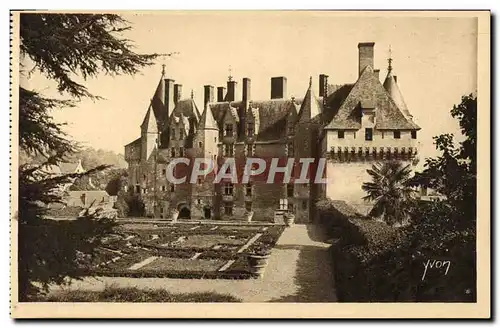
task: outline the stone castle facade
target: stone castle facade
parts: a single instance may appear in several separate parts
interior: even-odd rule
[[[379,76],[380,70],[374,69],[374,43],[359,43],[359,74],[356,83],[329,85],[327,75],[320,74],[318,94],[313,90],[311,79],[303,98],[287,97],[287,77],[271,77],[271,97],[267,100],[254,100],[251,96],[251,80],[243,77],[241,99],[237,99],[238,84],[230,76],[225,87],[204,86],[204,103],[200,109],[192,97],[186,99],[182,98],[182,86],[163,74],[141,125],[141,136],[125,146],[125,157],[129,165],[129,178],[127,192],[138,195],[144,202],[147,216],[170,218],[174,211],[179,211],[179,218],[241,220],[252,214],[254,220],[273,221],[276,214],[285,211],[294,213],[297,222],[311,222],[315,214],[314,202],[322,196],[358,203],[364,195],[361,189],[362,183],[369,180],[366,170],[373,162],[394,159],[415,163],[417,156],[417,132],[420,128],[415,124],[400,92],[390,59],[386,78],[382,83]],[[249,157],[270,158],[329,158],[326,168],[327,184],[269,184],[253,182],[233,184],[227,181],[215,184],[213,175],[202,178],[193,183],[171,184],[166,180],[167,164],[180,157],[213,159],[220,163],[229,158],[244,159]]]

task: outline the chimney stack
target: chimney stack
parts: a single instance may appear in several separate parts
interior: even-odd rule
[[[324,74],[320,74],[319,79],[319,96],[322,97],[326,98],[328,95],[328,75]]]
[[[175,84],[174,87],[174,103],[177,104],[177,102],[181,99],[182,95],[182,85],[180,84]]]
[[[226,90],[226,88],[222,86],[217,88],[217,102],[223,102],[225,98]]]
[[[251,98],[251,79],[249,78],[243,78],[243,82],[242,97],[243,102],[246,102],[250,100]]]
[[[210,85],[205,85],[204,88],[204,108],[206,108],[207,104],[213,102],[214,102],[214,86]]]
[[[373,69],[374,63],[374,47],[375,43],[373,42],[364,42],[358,44],[359,58],[359,76],[360,76],[362,72],[367,66],[371,66]]]
[[[378,80],[380,81],[380,69],[375,69],[374,72],[375,75]]]
[[[281,99],[286,97],[287,82],[287,78],[282,76],[283,77],[272,77],[271,80],[271,99]]]
[[[237,100],[236,99],[236,92],[237,82],[231,79],[227,81],[227,90],[226,101],[230,101],[229,102]]]
[[[167,119],[170,115],[170,111],[174,110],[175,105],[174,98],[174,83],[175,81],[171,79],[165,79],[165,101],[164,101],[166,108],[167,116],[166,114]]]

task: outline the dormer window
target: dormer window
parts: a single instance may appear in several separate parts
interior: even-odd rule
[[[247,136],[249,137],[253,137],[254,133],[254,124],[253,122],[249,122],[247,125]]]
[[[231,124],[226,124],[225,127],[225,136],[227,136],[232,137],[233,135],[233,125]]]

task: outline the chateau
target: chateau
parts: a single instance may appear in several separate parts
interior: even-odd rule
[[[174,210],[180,211],[179,218],[239,220],[244,219],[251,213],[253,220],[273,221],[277,212],[289,211],[295,214],[296,222],[310,222],[314,217],[316,200],[324,196],[353,203],[360,203],[364,194],[360,186],[369,179],[366,169],[375,161],[395,159],[415,164],[417,160],[417,132],[420,128],[415,124],[402,96],[390,58],[387,76],[381,83],[378,69],[374,68],[374,43],[358,43],[359,52],[358,79],[354,83],[340,84],[328,84],[328,75],[320,74],[318,93],[312,87],[312,78],[302,98],[287,97],[287,77],[271,77],[270,100],[254,100],[251,95],[251,80],[243,77],[241,99],[237,99],[238,83],[230,76],[225,87],[204,86],[204,102],[200,108],[192,98],[182,99],[182,85],[166,77],[164,71],[141,125],[141,136],[125,146],[125,157],[129,165],[129,180],[125,190],[140,197],[145,204],[146,215],[150,216],[170,218]],[[167,166],[173,158],[210,158],[222,163],[227,158],[245,159],[250,157],[267,158],[328,158],[325,173],[328,184],[279,184],[266,184],[252,181],[248,183],[214,182],[213,175],[198,179],[195,183],[172,184],[167,181]]]

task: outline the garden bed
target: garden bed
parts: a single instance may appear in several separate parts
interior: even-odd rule
[[[132,230],[127,222],[127,230],[120,226],[118,233],[107,240],[105,247],[99,251],[93,263],[98,265],[89,269],[89,274],[100,276],[151,277],[226,279],[247,279],[252,277],[247,263],[246,252],[263,247],[272,248],[283,231],[284,226],[268,226],[266,230],[261,226],[226,226],[213,229],[214,225],[197,226],[184,224],[172,225],[151,229],[151,225],[146,229]],[[260,237],[243,252],[237,252],[258,233]],[[138,267],[133,270],[129,269],[134,265]],[[227,264],[223,271],[218,271]]]

